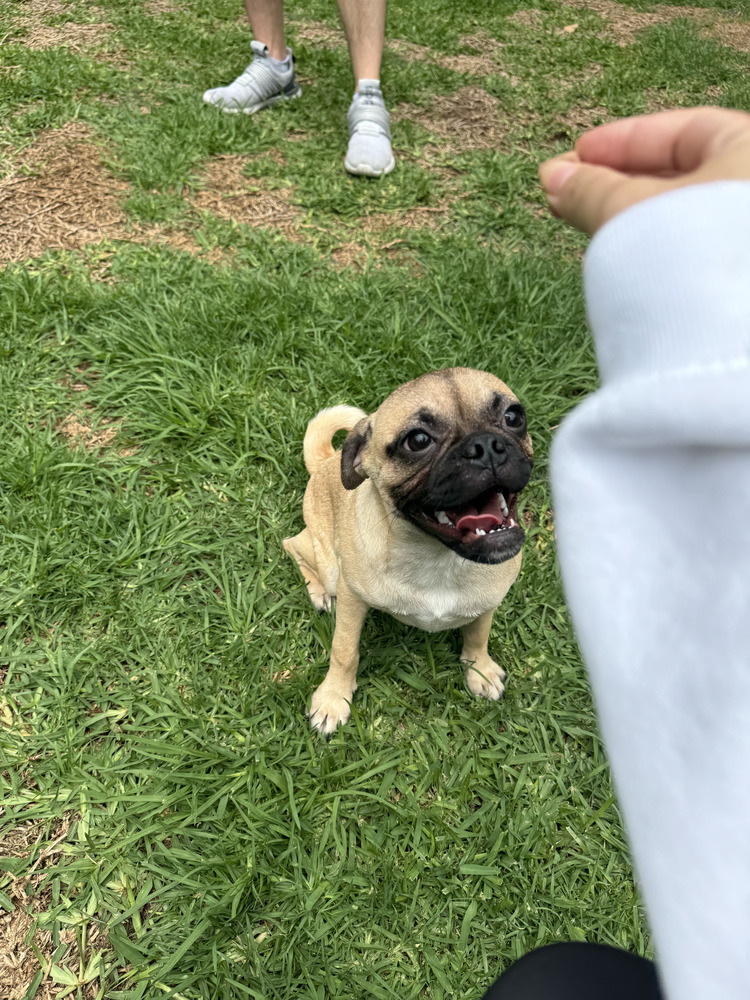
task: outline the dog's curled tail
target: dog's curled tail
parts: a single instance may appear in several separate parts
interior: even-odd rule
[[[303,452],[306,468],[311,475],[318,470],[323,463],[335,454],[335,450],[332,445],[332,439],[335,433],[340,430],[350,431],[367,413],[355,407],[346,405],[339,405],[321,411],[309,422],[303,444]]]

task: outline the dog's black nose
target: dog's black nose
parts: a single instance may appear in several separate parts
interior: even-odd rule
[[[473,435],[464,441],[461,451],[462,457],[470,461],[491,467],[499,466],[505,463],[508,457],[506,444],[500,437],[490,432],[486,432]]]

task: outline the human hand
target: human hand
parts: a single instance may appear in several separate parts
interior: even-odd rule
[[[750,179],[750,113],[711,107],[697,107],[623,119],[600,126],[582,135],[573,150],[542,163],[538,170],[551,212],[581,230],[591,235],[613,216],[641,200],[678,187],[724,179]]]

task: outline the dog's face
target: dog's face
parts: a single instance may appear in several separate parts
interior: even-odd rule
[[[465,558],[482,563],[500,563],[515,556],[523,546],[524,532],[518,521],[516,496],[529,480],[532,466],[532,443],[527,431],[525,411],[509,388],[493,375],[471,369],[453,368],[427,374],[396,389],[370,417],[363,418],[347,437],[342,448],[341,477],[346,489],[354,489],[368,477],[393,511]]]

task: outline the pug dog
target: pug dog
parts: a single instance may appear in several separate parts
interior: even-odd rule
[[[524,535],[517,512],[517,496],[529,480],[534,459],[524,408],[510,389],[491,373],[465,368],[452,368],[428,373],[397,388],[371,415],[346,405],[323,410],[309,423],[302,450],[310,478],[303,500],[304,531],[283,541],[283,546],[299,565],[315,609],[328,611],[336,598],[336,616],[329,671],[312,697],[309,715],[312,727],[327,735],[348,721],[358,670],[360,633],[369,608],[382,610],[404,623],[430,631],[463,628],[462,662],[467,663],[466,682],[475,695],[495,700],[503,695],[505,671],[488,655],[488,640],[493,614],[519,573]],[[349,431],[339,452],[333,449],[332,437],[341,429]]]

